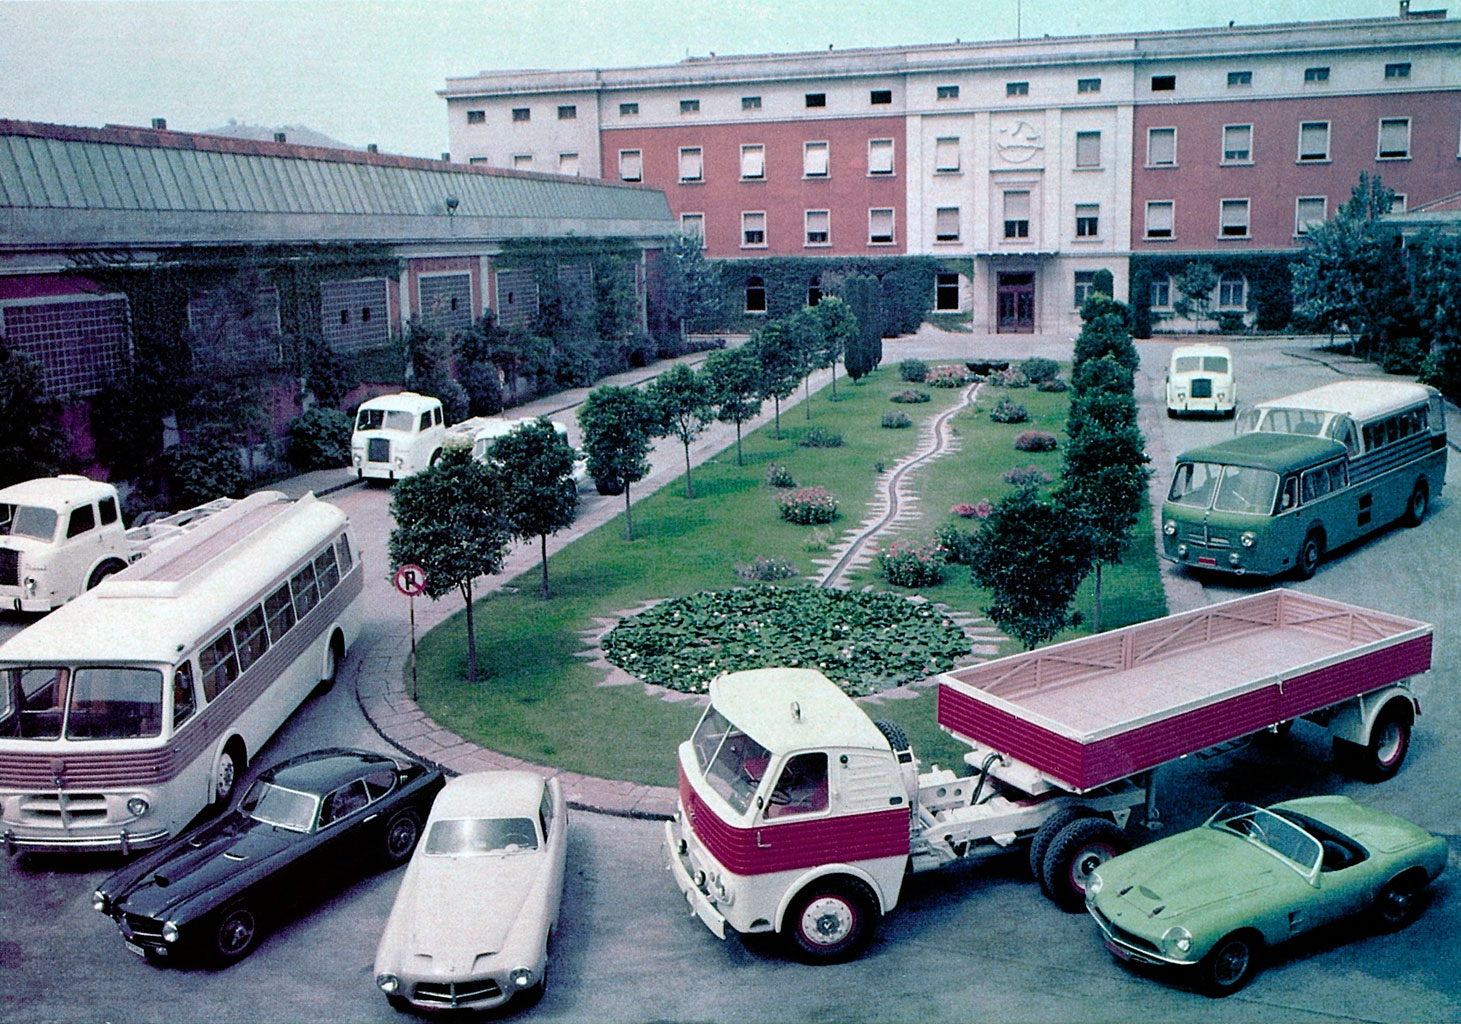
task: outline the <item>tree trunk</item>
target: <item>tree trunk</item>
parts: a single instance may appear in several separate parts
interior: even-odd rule
[[[626,509],[626,536],[627,540],[632,541],[633,537],[632,530],[632,524],[630,502],[630,483],[626,479],[624,489],[624,494]]]
[[[687,497],[693,500],[694,496],[693,489],[693,484],[691,476],[690,444],[686,441],[683,446],[684,450],[686,466],[686,475]]]
[[[831,364],[831,401],[837,402],[836,379],[837,361],[835,358]]]
[[[1094,594],[1093,617],[1093,633],[1101,633],[1101,595],[1102,565],[1098,561],[1094,567]]]
[[[806,419],[810,421],[810,372],[804,379],[804,407],[806,415]]]
[[[464,597],[466,609],[467,659],[467,683],[475,684],[477,677],[477,656],[471,580],[466,580],[460,587]]]
[[[542,599],[545,601],[549,599],[549,590],[548,561],[546,547],[546,534],[540,534],[540,545],[542,570],[541,591]]]
[[[737,454],[737,466],[744,466],[742,450],[742,423],[740,419],[735,420],[736,432]]]
[[[780,397],[774,397],[775,421],[775,440],[781,440],[779,414],[779,409]]]

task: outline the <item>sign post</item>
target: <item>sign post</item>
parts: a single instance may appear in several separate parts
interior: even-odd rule
[[[406,564],[399,567],[395,572],[393,582],[398,591],[408,596],[409,602],[410,630],[411,643],[412,701],[418,700],[416,653],[416,638],[414,612],[414,598],[425,591],[427,578],[425,570],[418,565]]]

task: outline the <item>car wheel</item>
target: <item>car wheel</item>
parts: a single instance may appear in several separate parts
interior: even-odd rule
[[[385,832],[384,853],[386,862],[392,867],[405,862],[410,856],[420,836],[421,824],[418,814],[413,810],[403,810],[396,813],[389,821]]]
[[[1042,885],[1052,900],[1067,912],[1077,912],[1084,908],[1087,881],[1100,864],[1130,848],[1125,835],[1112,821],[1096,817],[1083,817],[1067,825],[1057,834],[1046,852],[1042,865]]]
[[[1380,892],[1371,907],[1377,930],[1384,932],[1398,931],[1411,923],[1419,909],[1419,895],[1423,885],[1418,878],[1404,876],[1391,880]]]
[[[218,918],[213,933],[213,957],[219,965],[232,964],[246,955],[254,946],[259,936],[258,920],[252,909],[246,904],[237,904],[225,910]]]
[[[813,883],[796,898],[787,912],[786,925],[796,952],[803,960],[812,963],[833,963],[852,958],[859,953],[870,937],[877,917],[876,898],[866,885],[852,878],[821,883]]]
[[[1428,490],[1428,483],[1424,480],[1420,480],[1416,485],[1409,501],[1404,519],[1405,524],[1412,527],[1417,526],[1423,521],[1428,510],[1429,497]]]
[[[1081,807],[1059,809],[1043,822],[1035,833],[1030,843],[1029,858],[1031,873],[1047,897],[1053,896],[1045,887],[1043,872],[1043,866],[1046,853],[1052,841],[1065,827],[1082,817],[1090,816],[1090,812]]]
[[[1323,557],[1324,549],[1323,535],[1316,530],[1310,532],[1303,542],[1296,559],[1296,574],[1300,580],[1307,580],[1313,577]]]
[[[1219,998],[1233,994],[1246,985],[1257,971],[1259,951],[1257,944],[1251,935],[1239,932],[1228,935],[1219,940],[1199,964],[1200,985],[1205,994]]]

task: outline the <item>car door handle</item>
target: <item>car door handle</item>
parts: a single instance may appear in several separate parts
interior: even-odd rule
[[[369,816],[365,819],[363,823],[368,823],[380,817],[379,811]]]

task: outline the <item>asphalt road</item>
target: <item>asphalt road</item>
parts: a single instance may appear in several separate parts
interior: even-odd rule
[[[1263,802],[1306,793],[1343,792],[1390,809],[1452,838],[1452,860],[1418,922],[1398,935],[1373,936],[1358,928],[1338,928],[1288,947],[1243,993],[1219,1002],[1115,965],[1084,915],[1065,915],[1041,898],[1029,879],[1022,851],[909,879],[903,904],[885,921],[868,953],[854,964],[810,969],[785,959],[773,942],[718,941],[692,917],[662,866],[659,824],[581,813],[572,817],[567,884],[547,994],[530,1018],[572,1021],[767,1021],[1110,1020],[1461,1021],[1461,783],[1450,759],[1461,737],[1461,622],[1461,580],[1451,554],[1461,546],[1461,497],[1450,488],[1419,530],[1392,529],[1331,559],[1300,589],[1428,620],[1436,625],[1435,665],[1419,685],[1423,711],[1405,769],[1378,787],[1353,782],[1331,769],[1326,732],[1301,722],[1288,739],[1211,758],[1192,757],[1161,769],[1158,795],[1169,831],[1196,823],[1226,798]],[[372,956],[401,872],[358,878],[347,873],[241,963],[221,972],[152,967],[126,952],[112,922],[89,909],[89,892],[117,861],[29,857],[0,866],[0,1000],[5,1021],[400,1021],[372,985]],[[337,744],[383,748],[344,684],[306,704],[255,761],[264,765],[305,750]],[[1331,369],[1284,354],[1284,343],[1243,344],[1236,357],[1242,401],[1257,401],[1337,378]],[[373,566],[383,566],[386,491],[353,489],[334,498],[351,512]],[[1227,435],[1227,421],[1165,421],[1159,451],[1169,452]],[[1164,345],[1144,345],[1143,401],[1159,401]],[[362,651],[381,627],[383,591],[371,588]],[[1208,582],[1207,601],[1260,588]],[[907,355],[890,342],[888,359]],[[1165,477],[1170,455],[1155,468]]]

